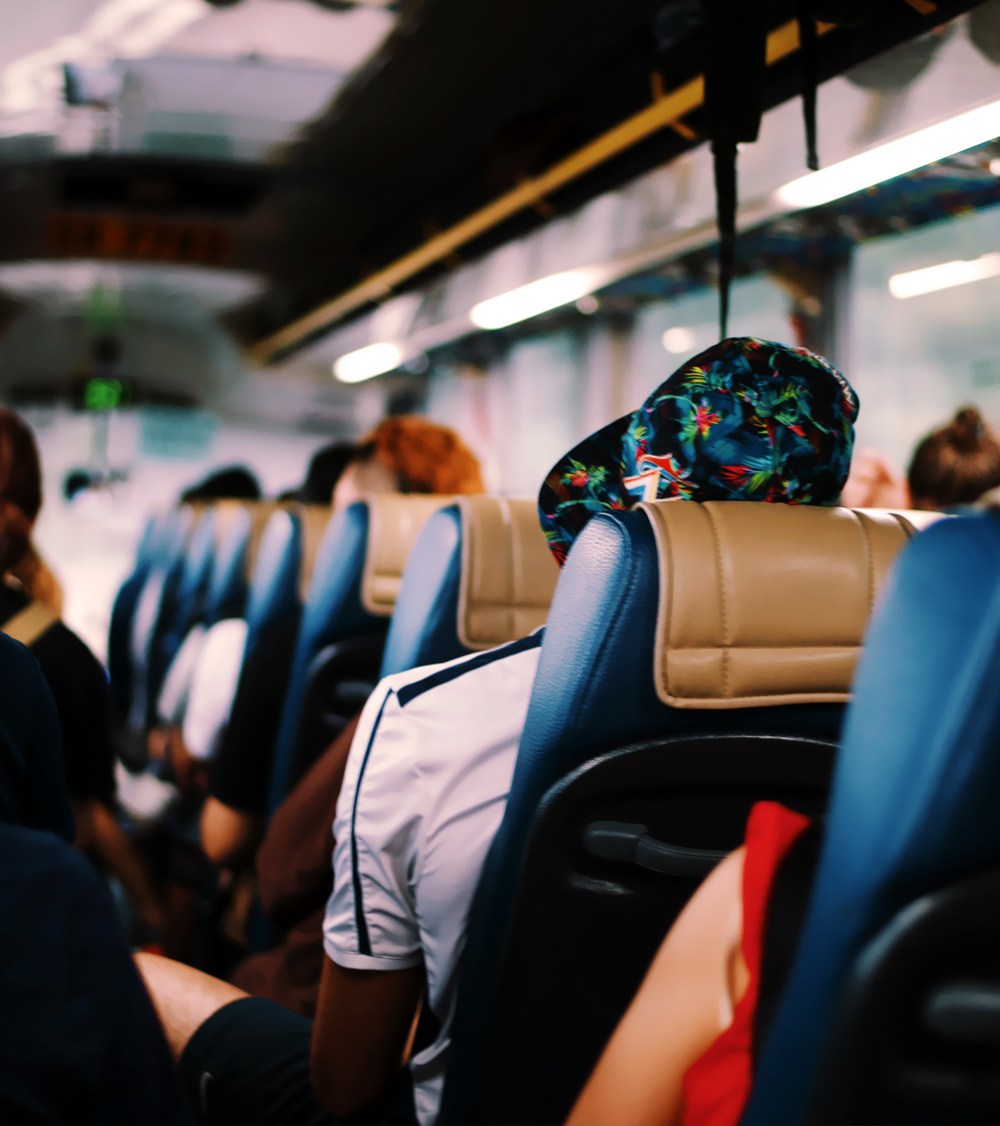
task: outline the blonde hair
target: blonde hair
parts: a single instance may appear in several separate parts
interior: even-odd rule
[[[470,494],[484,492],[484,485],[478,460],[452,428],[415,416],[401,416],[386,419],[359,441],[357,461],[374,460],[394,474],[400,492],[435,494]]]

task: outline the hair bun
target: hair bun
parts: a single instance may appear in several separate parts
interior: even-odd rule
[[[984,430],[984,422],[982,416],[977,408],[972,406],[965,406],[956,412],[952,422],[952,427],[956,446],[960,449],[968,451],[976,448],[982,438]]]

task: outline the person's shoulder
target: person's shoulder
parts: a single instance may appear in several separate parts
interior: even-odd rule
[[[538,631],[528,636],[485,651],[464,656],[442,664],[419,667],[387,678],[383,682],[397,697],[400,707],[404,709],[418,700],[436,702],[439,697],[455,694],[471,700],[470,693],[484,689],[492,682],[531,682],[542,642],[542,632]]]
[[[60,620],[54,623],[39,639],[33,647],[38,651],[40,660],[50,652],[58,653],[59,659],[68,663],[71,662],[75,673],[84,668],[89,673],[99,673],[101,677],[105,678],[103,666],[86,643],[68,626]]]
[[[65,841],[46,831],[31,827],[0,824],[0,843],[5,859],[4,869],[0,876],[0,886],[8,882],[7,876],[27,893],[30,888],[43,885],[50,890],[56,885],[89,895],[101,887],[100,878],[86,858]]]

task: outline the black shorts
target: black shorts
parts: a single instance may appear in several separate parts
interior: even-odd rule
[[[200,1121],[213,1126],[242,1126],[326,1124],[338,1122],[320,1105],[313,1092],[310,1073],[311,1020],[262,998],[247,997],[225,1005],[196,1030],[178,1062],[182,1083],[191,1103],[198,1108]],[[415,1122],[412,1083],[407,1072],[401,1070],[398,1084],[380,1110],[364,1122],[409,1126]]]

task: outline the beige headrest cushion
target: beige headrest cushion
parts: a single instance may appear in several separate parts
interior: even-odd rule
[[[845,509],[744,502],[660,502],[642,504],[653,526],[661,562],[655,676],[657,694],[664,703],[677,708],[719,709],[799,703],[845,703],[870,613],[898,551],[913,534],[939,517],[935,513]]]
[[[403,573],[408,556],[423,526],[433,513],[445,505],[453,502],[454,497],[389,493],[375,496],[368,500],[369,512],[368,542],[361,586],[361,603],[369,613],[381,616],[391,616],[401,586]]]
[[[297,513],[301,522],[302,538],[302,547],[299,589],[300,598],[303,603],[306,601],[316,561],[325,531],[332,517],[332,507],[328,505],[303,505],[294,505],[291,510]]]
[[[484,496],[459,497],[463,534],[463,551],[458,614],[458,637],[468,649],[486,649],[524,636],[545,623],[559,571],[539,526],[537,501]]]

